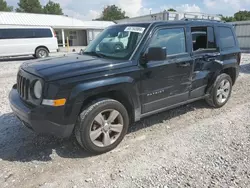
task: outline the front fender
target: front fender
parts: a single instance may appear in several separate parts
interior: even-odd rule
[[[124,88],[121,86],[125,86],[128,85],[131,87],[133,84],[134,80],[130,77],[117,77],[113,78],[110,78],[94,81],[78,84],[78,85],[74,87],[69,98],[70,102],[72,100],[76,100],[76,102],[81,102],[83,101],[90,96],[106,92],[111,91],[118,88],[120,89]]]
[[[68,99],[68,104],[72,104],[68,106],[66,111],[67,111],[71,117],[72,121],[77,118],[76,115],[78,116],[82,107],[83,102],[86,100],[90,97],[98,95],[104,93],[115,91],[120,91],[125,94],[128,98],[128,100],[132,103],[133,107],[135,110],[134,115],[135,113],[135,117],[138,117],[138,112],[140,111],[135,109],[140,109],[139,94],[138,87],[136,83],[133,78],[126,76],[122,76],[124,77],[117,77],[102,79],[79,84],[74,87]]]

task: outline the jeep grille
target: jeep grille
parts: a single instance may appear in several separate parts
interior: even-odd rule
[[[17,89],[19,94],[22,99],[27,100],[28,100],[29,96],[30,85],[30,81],[29,79],[24,77],[25,76],[21,76],[20,74],[18,74],[17,79]]]

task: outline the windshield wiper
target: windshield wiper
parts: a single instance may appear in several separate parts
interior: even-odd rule
[[[109,57],[104,54],[92,51],[93,52],[86,52],[82,53],[85,54],[98,57],[102,58],[107,57]]]

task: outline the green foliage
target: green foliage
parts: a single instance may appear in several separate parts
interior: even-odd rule
[[[234,14],[235,21],[236,20],[237,21],[243,21],[250,20],[250,11],[240,11]]]
[[[122,11],[121,8],[120,8],[115,5],[110,5],[106,7],[105,7],[100,18],[99,18],[95,20],[100,20],[111,21],[118,20],[126,18],[129,18],[126,15],[125,11]]]
[[[171,8],[166,11],[170,12],[176,12],[176,10],[172,8]]]
[[[39,0],[20,0],[18,4],[19,7],[15,10],[18,12],[34,13],[42,13],[43,11],[42,6]]]
[[[222,14],[221,16],[223,21],[229,22],[240,21],[245,21],[250,20],[250,11],[240,11],[236,13],[235,12],[234,16],[228,17],[226,16],[225,18]]]
[[[230,16],[229,17],[225,16],[226,17],[222,16],[221,15],[221,20],[225,21],[226,22],[232,22],[236,21],[234,17]]]
[[[43,11],[45,14],[52,14],[59,15],[63,15],[63,13],[62,8],[61,8],[59,3],[54,3],[53,1],[49,0],[49,2],[44,6]]]
[[[6,1],[4,0],[0,0],[0,11],[4,11],[9,12],[13,11],[13,7],[12,6],[8,6]]]

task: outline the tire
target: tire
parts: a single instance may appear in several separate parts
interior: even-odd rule
[[[222,74],[220,74],[216,79],[216,80],[212,86],[211,85],[210,92],[211,90],[209,97],[206,98],[206,102],[211,106],[216,108],[220,108],[224,106],[227,103],[231,96],[232,88],[232,80],[230,76],[224,73]]]
[[[42,47],[41,47],[37,49],[35,53],[35,57],[38,58],[45,58],[49,56],[49,52],[46,48]]]
[[[86,150],[91,153],[96,154],[100,154],[108,152],[112,150],[118,146],[123,139],[127,132],[129,124],[129,118],[128,113],[125,107],[119,102],[115,100],[109,99],[103,99],[93,102],[92,104],[85,108],[79,116],[76,124],[75,131],[75,136],[79,144]],[[119,128],[119,132],[113,132],[114,128]],[[115,119],[109,125],[108,120]],[[112,114],[116,114],[112,116],[117,118],[114,119],[110,116]],[[94,132],[99,132],[95,136]],[[93,139],[97,136],[96,140]],[[116,115],[118,111],[119,115]],[[108,134],[110,136],[104,136]],[[105,141],[109,139],[111,141]],[[100,123],[105,122],[107,123]]]

